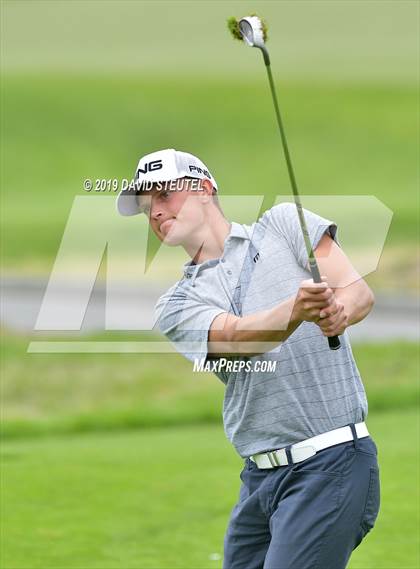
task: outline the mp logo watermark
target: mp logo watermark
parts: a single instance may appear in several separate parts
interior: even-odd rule
[[[75,197],[43,298],[34,327],[35,336],[28,346],[28,352],[35,353],[113,353],[156,353],[189,352],[199,358],[202,354],[202,341],[171,343],[156,328],[156,304],[159,298],[182,277],[182,266],[191,259],[181,246],[173,247],[160,242],[151,231],[145,215],[122,217],[116,213],[115,196],[90,194]],[[376,270],[393,215],[390,209],[373,196],[309,196],[301,196],[305,208],[335,222],[338,227],[340,244],[360,275],[365,276]],[[250,226],[261,217],[265,210],[284,202],[292,202],[290,196],[277,196],[271,205],[262,210],[264,196],[218,196],[226,219]],[[87,339],[84,323],[93,303],[103,311],[103,321],[96,326],[95,331],[120,331],[140,333],[142,340],[92,341]],[[258,252],[253,259],[253,265],[256,270],[266,261]],[[70,331],[74,332],[68,340],[50,339]],[[158,160],[144,166],[150,169],[158,169]],[[36,336],[40,331],[43,337],[49,332],[47,341]],[[276,258],[270,258],[270,266],[275,266]],[[236,288],[232,282],[232,295]],[[242,268],[236,267],[239,275]]]

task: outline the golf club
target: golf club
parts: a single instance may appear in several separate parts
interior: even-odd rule
[[[249,47],[256,47],[261,50],[266,68],[279,129],[290,181],[301,227],[308,256],[310,270],[314,283],[321,283],[322,281],[310,240],[298,190],[281,116],[276,92],[271,70],[269,54],[265,45],[267,37],[267,29],[265,23],[255,15],[243,18],[238,21],[234,18],[228,19],[228,26],[233,36],[237,39],[243,40]],[[335,350],[339,349],[341,345],[338,336],[328,337],[328,343],[331,350]]]

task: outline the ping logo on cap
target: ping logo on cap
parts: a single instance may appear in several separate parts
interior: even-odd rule
[[[203,174],[209,178],[211,178],[212,177],[208,170],[205,170],[197,166],[193,165],[189,165],[189,170],[190,172],[195,171],[199,173]]]
[[[137,175],[140,173],[145,174],[145,173],[161,169],[163,168],[162,160],[154,160],[144,165],[144,169],[138,167],[137,171]]]

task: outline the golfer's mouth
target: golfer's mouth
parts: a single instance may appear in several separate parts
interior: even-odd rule
[[[164,234],[168,233],[175,220],[175,218],[172,218],[165,221],[160,225],[159,230],[162,234]]]

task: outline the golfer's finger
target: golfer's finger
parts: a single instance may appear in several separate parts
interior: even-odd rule
[[[322,329],[326,331],[335,326],[336,324],[336,319],[333,317],[323,317],[325,318],[320,317],[319,324],[319,325]]]
[[[317,289],[305,288],[302,292],[302,297],[306,300],[315,300],[313,301],[329,300],[333,296],[333,292],[330,288],[322,289]]]
[[[320,311],[320,319],[319,323],[323,330],[327,330],[330,328],[335,327],[341,324],[346,317],[344,313],[344,306],[338,303],[334,312],[330,314],[326,314],[327,309]]]
[[[316,297],[314,298],[307,299],[306,297],[303,301],[303,305],[304,309],[309,310],[313,308],[315,308],[319,310],[325,310],[329,309],[330,305],[331,304],[327,301],[329,300],[322,299],[318,299]]]
[[[327,337],[333,337],[339,335],[341,335],[343,332],[344,331],[343,326],[339,326],[341,327],[336,327],[331,331],[324,333],[323,335]]]
[[[312,283],[314,284],[309,284],[301,285],[301,289],[309,293],[314,294],[321,294],[328,290],[332,290],[328,287],[328,283]]]
[[[305,279],[307,280],[303,280],[300,284],[300,288],[309,289],[320,290],[324,290],[328,287],[328,283],[325,281],[319,282],[321,283],[316,283],[311,279]]]
[[[339,318],[335,321],[333,325],[323,328],[322,329],[325,336],[333,336],[342,333],[343,327],[346,327],[347,323],[347,316],[344,314],[339,316]]]
[[[332,301],[334,302],[328,304],[325,308],[321,310],[320,315],[320,319],[333,317],[343,309],[336,301]]]

